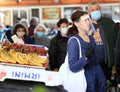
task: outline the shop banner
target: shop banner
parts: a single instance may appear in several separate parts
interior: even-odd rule
[[[53,8],[42,8],[42,19],[45,20],[57,19],[61,18],[61,8],[55,8],[57,7]]]

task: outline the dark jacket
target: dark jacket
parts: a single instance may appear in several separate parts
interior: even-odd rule
[[[114,22],[112,19],[104,17],[103,17],[97,22],[103,27],[104,31],[104,34],[106,38],[108,49],[107,47],[108,57],[108,66],[110,67],[114,65],[114,50],[117,36],[119,28],[118,27]]]
[[[5,34],[7,38],[10,42],[13,42],[11,38],[12,35],[11,30],[8,30],[8,32],[7,30]]]
[[[31,26],[27,29],[29,30],[28,34],[29,36],[33,36],[34,34],[34,29],[37,27],[33,25],[29,25]]]
[[[25,44],[34,44],[34,43],[33,39],[29,36],[24,36],[24,40]]]
[[[120,33],[119,31],[117,41],[116,41],[115,54],[115,58],[116,70],[116,78],[117,76],[116,80],[117,78],[117,83],[119,83],[120,85]]]
[[[61,36],[61,34],[59,31],[58,34],[52,39],[51,39],[49,51],[48,50],[49,54],[49,63],[51,70],[55,70],[53,69],[58,68],[58,70],[63,62],[64,62],[66,54],[67,48],[67,44],[68,38],[66,37]]]

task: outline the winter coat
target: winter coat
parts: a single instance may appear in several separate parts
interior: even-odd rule
[[[29,36],[33,36],[34,34],[34,28],[35,30],[36,26],[32,25],[27,29],[29,30],[28,34]]]
[[[57,35],[52,39],[51,39],[49,51],[48,50],[49,56],[49,63],[51,70],[53,70],[57,68],[59,69],[63,62],[64,62],[66,54],[67,48],[67,44],[68,38],[66,37],[61,36],[60,30]]]
[[[117,24],[115,24],[113,20],[109,18],[103,17],[97,22],[103,27],[103,28],[107,43],[108,49],[107,47],[108,51],[108,66],[110,67],[114,65],[114,50],[117,36],[119,28],[118,28]]]

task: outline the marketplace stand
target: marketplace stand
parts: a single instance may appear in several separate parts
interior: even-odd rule
[[[46,68],[45,63],[43,66],[35,65],[23,64],[19,64],[19,62],[16,63],[6,62],[7,61],[3,62],[1,60],[0,65],[0,81],[3,82],[7,79],[17,80],[30,81],[40,82],[44,82],[46,86],[56,86],[61,85],[61,78],[58,72],[47,71]],[[2,50],[5,48],[5,49],[7,48],[8,49],[9,47],[10,50],[6,52],[9,53],[11,52],[8,52],[12,49],[10,48],[14,49],[13,48],[17,50],[18,50],[19,49],[15,46],[19,47],[21,46],[21,48],[19,48],[20,51],[21,49],[22,48],[24,47],[22,45],[19,46],[15,44],[9,45],[7,44],[6,46],[5,44],[1,47],[3,48],[0,52],[0,59],[2,54],[3,56],[3,52],[1,55]],[[39,57],[46,58],[47,58],[47,54],[46,56],[41,56]],[[28,50],[28,48],[27,49],[27,54],[29,53]],[[12,53],[16,53],[18,54],[18,52],[14,52]],[[18,58],[17,59],[20,57],[18,55]],[[24,49],[26,47],[25,45]],[[33,50],[33,45],[32,48]],[[35,45],[34,47],[36,47]],[[28,47],[28,44],[27,46]],[[30,46],[31,48],[31,45]]]

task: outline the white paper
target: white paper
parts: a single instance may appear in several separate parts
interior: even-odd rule
[[[24,42],[21,38],[20,40],[16,35],[14,35],[11,37],[14,42],[14,43],[23,44],[24,44]]]

